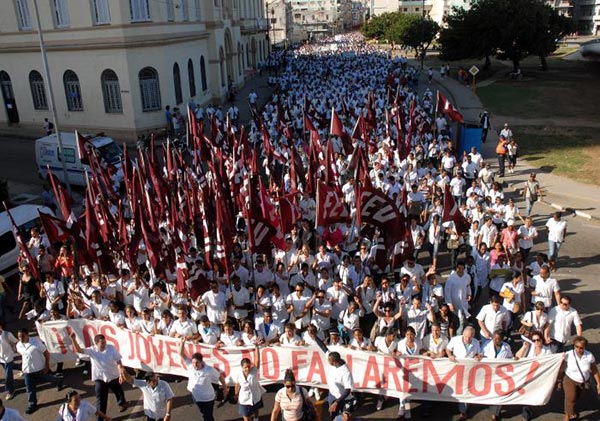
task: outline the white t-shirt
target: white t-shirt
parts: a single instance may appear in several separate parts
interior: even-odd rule
[[[464,344],[462,335],[456,337],[451,338],[446,348],[451,351],[456,358],[472,358],[480,353],[480,344],[474,337],[469,344]]]
[[[207,402],[215,400],[215,392],[212,386],[213,383],[218,384],[220,377],[220,373],[214,368],[205,364],[201,369],[197,370],[191,365],[192,363],[190,359],[186,359],[186,364],[188,367],[188,381],[187,390],[190,391],[195,402]]]
[[[343,394],[346,389],[353,389],[353,380],[352,375],[348,366],[345,363],[337,367],[330,365],[327,378],[327,382],[330,394],[336,399],[340,398]]]
[[[483,306],[477,316],[477,320],[483,322],[488,331],[492,334],[495,330],[499,329],[503,329],[508,323],[510,316],[506,308],[502,306],[499,307],[498,311],[495,311],[492,306],[492,304],[488,304]],[[491,339],[491,336],[487,337],[482,330],[479,334],[487,339]]]
[[[561,220],[557,221],[553,218],[552,218],[547,221],[546,226],[548,230],[548,240],[555,242],[564,242],[564,234],[566,230],[567,226],[567,222],[565,220]]]
[[[238,399],[239,405],[253,405],[259,402],[265,392],[264,388],[259,384],[259,376],[256,368],[253,367],[247,377],[240,371],[236,378],[236,383],[240,385]]]
[[[555,340],[562,343],[567,343],[571,335],[572,326],[578,326],[582,325],[582,322],[577,311],[570,306],[568,310],[564,310],[559,306],[555,306],[548,312],[548,321],[550,324],[550,337]]]
[[[45,346],[39,339],[30,337],[28,343],[18,342],[16,346],[16,350],[22,357],[22,372],[28,374],[37,372],[45,368],[45,360],[44,353],[46,350]]]
[[[591,367],[596,364],[595,358],[591,352],[585,350],[583,355],[580,359],[574,350],[565,353],[565,360],[566,364],[565,373],[570,379],[576,382],[581,383],[590,379],[591,373]],[[584,378],[582,380],[582,373]]]
[[[15,356],[14,347],[18,342],[14,335],[11,332],[3,330],[0,334],[0,363],[5,363],[13,361]]]
[[[92,421],[96,419],[97,408],[85,400],[81,400],[78,408],[75,413],[71,412],[67,404],[62,404],[58,412],[63,421]]]
[[[560,291],[557,281],[553,278],[548,278],[544,281],[540,275],[535,276],[531,280],[535,282],[535,291],[538,295],[533,296],[532,301],[542,301],[545,307],[547,308],[551,306],[554,293]]]
[[[89,347],[82,350],[82,353],[90,356],[92,369],[91,372],[91,377],[92,381],[101,380],[105,382],[109,382],[119,377],[119,371],[117,362],[121,361],[122,357],[113,345],[107,344],[104,351],[100,351],[94,347]]]
[[[157,386],[153,388],[144,380],[138,379],[134,379],[133,386],[138,388],[142,391],[143,397],[143,401],[144,413],[147,417],[155,419],[163,419],[166,415],[166,404],[168,400],[173,398],[174,394],[168,383],[163,380],[159,380]]]

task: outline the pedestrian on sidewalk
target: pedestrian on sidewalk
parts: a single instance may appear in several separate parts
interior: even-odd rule
[[[498,142],[496,146],[496,152],[498,160],[498,164],[499,168],[498,174],[501,178],[505,176],[505,168],[508,151],[507,144],[508,146],[508,141],[505,135],[501,134],[499,138]]]
[[[548,230],[548,253],[550,269],[556,271],[558,264],[559,251],[566,238],[567,228],[567,222],[561,219],[562,213],[560,212],[555,212],[552,217],[547,221],[545,225]]]
[[[431,85],[433,78],[433,69],[431,68],[429,68],[428,73],[428,83]]]
[[[44,123],[43,127],[46,134],[48,136],[52,134],[54,130],[54,125],[48,118],[44,118]]]
[[[526,204],[526,216],[530,216],[534,203],[540,199],[542,195],[539,182],[536,179],[536,173],[531,173],[528,180],[525,183],[522,196]]]
[[[488,111],[484,110],[480,115],[480,123],[483,131],[482,132],[482,143],[485,143],[488,133],[490,126],[490,120]]]
[[[5,326],[4,321],[0,320],[0,363],[3,367],[5,375],[5,380],[6,400],[11,400],[14,396],[14,382],[13,369],[15,353],[14,348],[18,342],[14,335],[11,332],[4,330]]]

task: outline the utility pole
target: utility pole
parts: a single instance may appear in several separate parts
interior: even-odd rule
[[[71,194],[71,187],[69,181],[68,173],[63,152],[63,147],[54,97],[51,78],[43,35],[43,31],[40,20],[37,0],[33,0],[35,14],[36,20],[41,53],[43,62],[48,92],[49,106],[53,116],[55,132],[57,137],[59,158],[62,164],[63,172],[63,182],[66,184],[69,195]]]

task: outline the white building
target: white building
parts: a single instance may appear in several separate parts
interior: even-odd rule
[[[408,14],[417,14],[421,15],[426,14],[442,26],[444,17],[451,12],[452,7],[461,7],[467,9],[470,7],[469,0],[371,0],[370,6],[373,15],[380,15],[387,12],[392,12],[399,11]]]
[[[293,26],[292,7],[288,0],[273,0],[266,3],[266,9],[268,13],[269,33],[269,37],[273,45],[284,45],[286,41],[289,42],[292,38]]]
[[[600,35],[600,0],[574,0],[570,2],[564,0],[560,3],[568,3],[572,4],[572,14],[576,22],[578,32],[582,35]]]
[[[114,136],[131,138],[137,133],[165,126],[164,111],[166,105],[184,107],[190,100],[200,103],[219,102],[226,96],[228,84],[241,85],[248,70],[257,66],[269,54],[263,0],[37,0],[46,43],[55,100],[61,130],[79,129],[87,132],[104,131]],[[36,28],[33,0],[5,0],[0,17],[0,84],[2,89],[3,105],[0,115],[0,129],[40,133],[44,118],[52,118],[48,106],[47,88]]]

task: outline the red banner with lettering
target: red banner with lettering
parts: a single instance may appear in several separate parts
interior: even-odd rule
[[[397,357],[371,352],[353,350],[341,347],[330,347],[331,351],[338,351],[352,370],[355,391],[417,400],[458,401],[488,405],[518,404],[523,405],[544,405],[550,398],[564,354],[555,354],[533,359],[507,360],[460,360],[452,362],[445,358],[438,359],[416,356]],[[133,333],[106,321],[70,320],[38,324],[38,332],[49,350],[53,362],[62,362],[77,359],[69,338],[70,332],[76,332],[80,345],[91,346],[94,336],[99,333],[105,335],[108,344],[112,345],[120,352],[124,366],[162,373],[187,376],[179,352],[180,340],[160,335],[153,336]],[[295,372],[298,383],[327,389],[327,373],[330,368],[325,354],[318,347],[300,347],[266,346],[260,348],[260,373],[263,384],[282,383],[285,369],[292,368]],[[251,347],[219,348],[199,344],[185,343],[186,354],[201,352],[205,363],[209,364],[223,372],[231,385],[240,368],[242,358],[254,359],[255,349]]]

